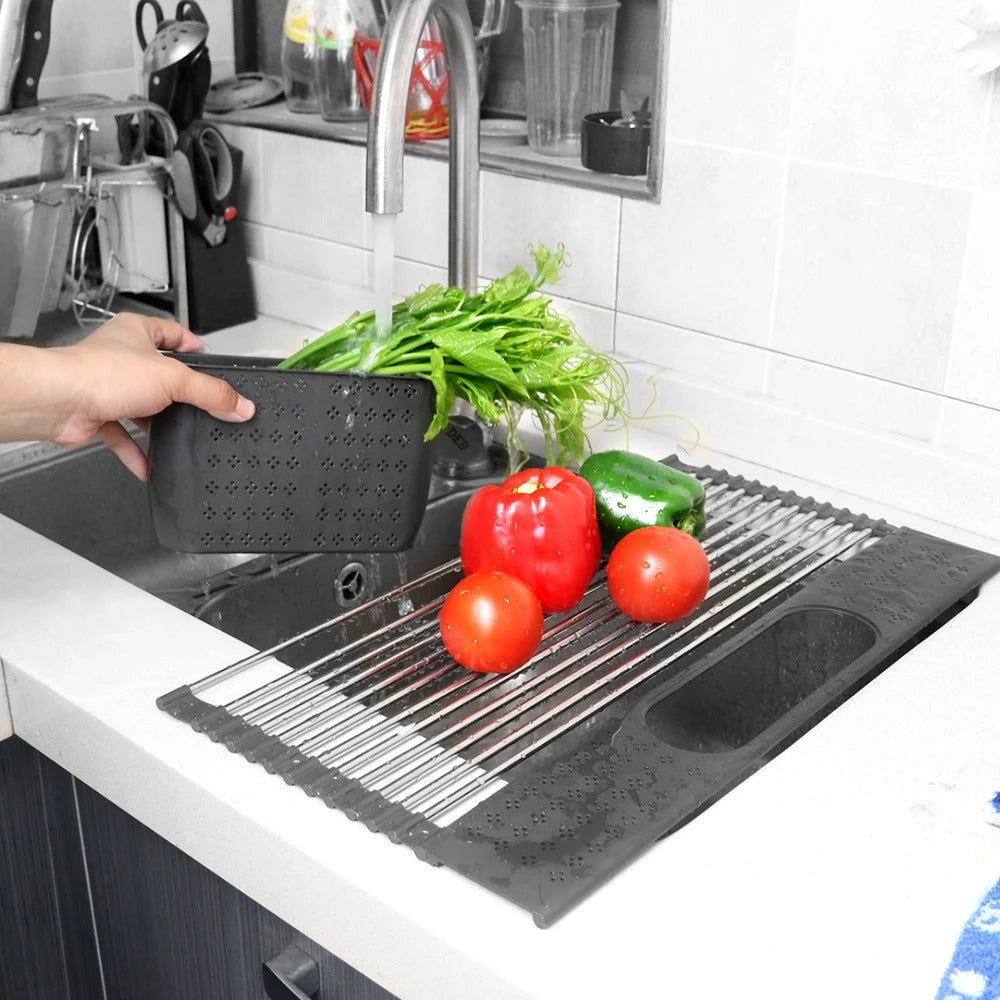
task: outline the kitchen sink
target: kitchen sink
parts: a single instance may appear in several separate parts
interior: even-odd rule
[[[0,512],[149,593],[255,646],[268,646],[297,631],[351,608],[456,555],[461,514],[467,492],[486,479],[462,482],[435,480],[421,529],[411,549],[394,554],[299,554],[191,553],[161,547],[154,532],[147,487],[128,472],[109,449],[99,444],[69,451],[45,445],[0,453]]]
[[[576,609],[547,617],[543,642],[532,661],[508,675],[477,675],[454,664],[440,641],[437,610],[461,572],[458,551],[461,517],[469,492],[489,479],[487,466],[477,467],[478,479],[436,478],[414,546],[404,552],[290,555],[190,554],[165,550],[155,541],[146,490],[101,446],[67,452],[43,448],[0,454],[0,511],[151,593],[251,645],[258,652],[159,697],[159,708],[281,779],[436,864],[447,866],[529,911],[541,927],[551,924],[655,841],[679,828],[787,747],[974,599],[982,583],[1000,569],[1000,558],[904,527],[898,527],[709,467],[685,468],[705,485],[708,526],[701,539],[711,564],[712,585],[702,607],[680,623],[644,625],[628,620],[613,606],[601,571]]]
[[[127,471],[115,455],[100,444],[69,451],[42,444],[0,453],[0,512],[128,581],[174,605],[190,610],[208,582],[249,560],[249,556],[226,554],[192,554],[169,551],[159,546],[153,530],[146,487]]]
[[[735,653],[712,666],[658,702],[645,714],[645,727],[667,745],[699,753],[722,753],[738,750],[748,745],[874,647],[878,637],[874,627],[858,615],[821,608],[800,608],[777,619],[767,630],[741,645]]]

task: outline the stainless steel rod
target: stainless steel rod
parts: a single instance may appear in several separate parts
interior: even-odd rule
[[[729,590],[745,576],[774,561],[778,552],[772,552],[746,566],[744,570],[726,578],[711,589],[701,612],[651,651],[647,651],[643,656],[659,650],[699,627],[709,618],[747,596],[747,591],[739,591],[718,605],[709,606],[709,602],[722,591]],[[634,636],[621,647],[586,663],[582,667],[518,707],[520,713],[547,699],[571,683],[596,670],[615,655],[619,655],[650,634],[665,626],[657,625]],[[452,747],[453,754],[474,745],[509,722],[510,717],[504,717],[479,728]],[[399,779],[380,791],[387,797],[402,797],[412,792],[411,784],[399,785]],[[799,560],[797,556],[756,580],[754,586],[759,586],[789,565],[793,565]],[[733,561],[737,564],[753,556],[757,550],[770,544],[770,541],[762,541]],[[608,682],[617,675],[604,673],[587,690]],[[780,551],[787,551],[798,545],[798,539],[785,544]],[[474,765],[480,757],[469,758]],[[825,541],[817,544],[816,549],[827,543]],[[745,609],[740,616],[747,614],[750,609]],[[810,519],[816,516],[810,511]],[[586,650],[587,656],[593,651]]]
[[[244,713],[244,717],[265,729],[279,731],[284,724],[289,726],[301,721],[304,713],[310,715],[316,710],[332,705],[334,710],[343,702],[345,690],[373,675],[380,677],[393,666],[421,649],[431,648],[431,653],[408,665],[404,670],[413,670],[425,664],[438,652],[435,642],[436,632],[419,639],[412,648],[401,650],[397,642],[391,640],[380,646],[323,673],[319,682],[313,677],[304,685],[285,695],[273,699],[251,712]],[[337,654],[332,654],[319,662],[328,662]]]
[[[399,638],[388,637],[386,641],[351,658],[341,662],[346,647],[314,661],[314,670],[326,664],[334,664],[316,675],[310,674],[309,682],[293,694],[273,700],[251,713],[244,713],[245,717],[263,725],[274,725],[286,718],[299,706],[309,707],[330,702],[337,704],[343,700],[345,691],[373,676],[380,677],[400,662],[407,661],[404,671],[423,665],[440,652],[437,630],[429,623],[406,636],[414,641],[411,646],[400,648]],[[418,660],[412,658],[422,653]]]
[[[581,624],[592,609],[598,605],[590,604],[589,608],[577,613],[571,618],[563,621],[555,626],[556,631]],[[324,725],[322,732],[312,735],[311,740],[316,740],[318,736],[325,734],[328,739],[332,736],[335,743],[339,743],[337,725]],[[382,702],[377,702],[371,705],[373,715],[378,714],[382,708],[391,703],[395,698]],[[325,752],[324,741],[310,743],[313,752]],[[596,584],[589,589],[587,594],[591,596],[599,590],[599,586]],[[446,653],[442,647],[438,652],[442,658],[448,658]],[[435,700],[440,696],[434,695],[428,700]],[[336,721],[333,717],[324,721]],[[438,634],[435,627],[435,640]],[[466,675],[471,678],[476,675]],[[408,715],[410,710],[406,710]]]
[[[290,638],[241,660],[194,683],[191,687],[193,693],[202,692],[214,684],[227,680],[291,647],[317,635],[329,628],[346,622],[381,604],[396,600],[420,586],[455,571],[461,565],[457,558],[433,569],[414,581],[403,584],[384,595],[373,599],[346,613],[333,617]],[[289,674],[273,680],[241,696],[224,706],[230,714],[247,716],[249,712],[259,708],[262,699],[268,699],[274,694],[298,691],[301,686],[314,683],[315,678],[303,679],[304,673],[313,671],[330,658],[324,657],[318,660],[294,669]],[[399,622],[423,616],[434,606],[442,602],[443,598],[433,605],[428,605],[355,641],[352,646],[363,643],[380,634],[391,632],[399,626]],[[726,530],[734,531],[743,526],[748,526],[764,514],[763,509],[759,515],[735,523]],[[745,491],[737,490],[733,495],[740,496]],[[351,647],[341,648],[341,654]],[[726,490],[723,484],[719,490]]]
[[[576,660],[572,659],[557,660],[551,671],[526,675],[524,682],[514,687],[510,687],[497,698],[471,712],[460,716],[458,720],[443,731],[434,735],[435,742],[386,763],[373,765],[358,771],[357,776],[373,781],[378,781],[403,772],[409,773],[423,763],[423,759],[437,756],[438,742],[450,738],[478,720],[497,711],[511,701],[523,696],[525,692],[545,683],[551,683],[552,677],[569,667]],[[509,683],[509,675],[495,675],[489,684],[450,703],[439,714],[439,720],[452,715],[469,702],[496,688]],[[545,647],[537,657],[536,662],[552,657],[556,657],[564,647],[578,641],[578,635],[571,633]],[[617,630],[587,649],[587,654],[600,646],[602,642],[610,641],[626,630],[628,626],[621,626]],[[612,621],[617,616],[613,610],[602,616],[605,623]]]
[[[527,702],[517,705],[519,713],[550,697],[573,681],[602,665],[609,658],[605,656],[553,684]],[[750,564],[742,571],[726,578],[721,584],[717,584],[708,597],[716,596],[720,590],[727,590],[748,574],[773,561],[779,552],[788,550],[799,544],[797,539],[777,550]],[[451,748],[451,753],[461,752],[510,722],[510,716],[503,716],[474,731]],[[399,784],[402,777],[416,769],[414,764],[409,764],[387,787],[378,789],[387,797],[412,793],[412,783]],[[742,553],[732,562],[737,565],[750,559],[761,549],[771,547],[777,535],[762,540]],[[695,628],[707,615],[703,614],[673,634],[669,641],[673,641]],[[464,731],[475,718],[467,717],[460,721],[459,728]],[[799,530],[804,522],[785,528],[784,535]],[[437,755],[430,749],[420,748],[425,759]],[[563,663],[562,668],[576,663],[583,653]],[[641,636],[637,636],[622,648],[626,649],[638,642]],[[816,516],[814,511],[805,516],[805,521],[812,521]],[[624,626],[621,633],[631,630],[629,626]],[[592,654],[593,650],[587,650],[586,655]]]
[[[336,666],[318,674],[313,673],[326,664],[374,641],[387,637],[382,645],[368,652],[369,657],[388,649],[394,648],[398,640],[393,631],[401,626],[418,621],[423,617],[428,617],[428,621],[413,631],[420,632],[434,626],[433,612],[441,601],[436,601],[405,615],[393,622],[387,623],[308,663],[294,669],[292,673],[270,681],[253,691],[248,692],[226,706],[230,712],[243,714],[247,718],[255,716],[265,707],[272,707],[288,694],[303,687],[320,687],[324,681],[343,672],[345,666]]]
[[[674,642],[679,635],[693,630],[697,622],[692,622],[677,633],[669,636],[652,649],[632,657],[608,675],[601,677],[543,716],[528,722],[521,729],[506,736],[468,759],[470,766],[479,772],[480,764],[598,690],[610,680],[618,678],[649,657]],[[540,740],[481,775],[483,781],[497,777],[514,762],[535,751],[571,725],[577,724],[661,669],[665,664],[659,661],[653,663],[621,685],[606,693],[595,703],[589,703],[584,712],[577,714],[572,720],[545,732]],[[440,790],[428,800],[429,791],[425,791],[415,797],[403,798],[403,804],[408,810],[428,812],[438,815],[453,808],[456,791]],[[674,651],[666,662],[671,662],[695,648],[722,629],[744,617],[747,612],[745,608],[735,612],[708,630],[696,636],[680,650]],[[754,590],[830,544],[830,539],[825,539],[810,548],[798,552],[788,562],[774,568],[754,581]],[[811,564],[780,583],[760,599],[759,604],[782,592],[803,576],[815,571],[817,564]],[[713,617],[744,598],[744,592],[738,592],[709,609],[702,618]],[[480,783],[478,773],[465,778],[465,783]],[[841,527],[840,535],[856,530],[852,524]],[[609,659],[619,651],[602,654],[601,661]],[[827,556],[820,565],[836,557],[834,553]],[[856,538],[849,545],[857,544]]]
[[[435,725],[470,702],[481,697],[496,688],[510,682],[509,675],[495,674],[483,683],[450,702],[421,721],[415,731],[419,732]],[[580,613],[558,623],[548,631],[547,638],[557,637],[557,641],[544,647],[533,662],[537,663],[553,655],[567,643],[578,641],[578,632],[568,632],[578,624],[584,613]],[[363,755],[361,748],[357,748],[354,753],[341,763],[346,764]],[[342,745],[343,740],[339,739],[321,753],[325,754]],[[510,696],[516,696],[528,688],[526,684],[511,690]],[[493,706],[503,703],[503,699],[496,699],[483,709],[487,711],[493,710]],[[539,674],[527,684],[541,683],[547,675]],[[409,732],[397,735],[397,741],[401,743],[408,741]],[[448,730],[434,735],[436,739],[447,738]],[[424,706],[438,699],[433,696],[425,700]],[[570,633],[563,639],[558,641],[558,635],[564,632]],[[368,771],[364,768],[352,776],[364,775]],[[606,614],[600,621],[610,620],[614,615]],[[392,741],[382,749],[387,750],[392,749]],[[398,723],[399,719],[386,721]],[[447,687],[443,693],[450,693]]]
[[[499,777],[517,762],[524,759],[647,679],[665,664],[661,663],[635,674],[613,690],[605,694],[597,703],[588,705],[586,710],[545,731],[540,738],[528,746],[522,748],[489,770],[480,770],[478,764],[471,762],[478,769],[466,777],[463,788],[454,790],[446,801],[432,803],[430,808],[424,807],[423,811],[433,820],[457,808],[461,801],[477,793],[479,789]],[[815,571],[818,566],[814,564],[804,568],[789,579],[772,588],[765,596],[765,600],[778,595],[800,579]],[[708,635],[698,637],[681,649],[672,653],[667,662],[675,660],[700,645]],[[743,616],[743,612],[735,612],[710,629],[713,634],[739,621]],[[508,739],[490,747],[490,756],[500,751],[512,741]],[[421,803],[417,802],[403,802],[408,810],[416,811]],[[824,559],[821,565],[837,557],[835,552]],[[525,728],[535,728],[547,719]],[[475,790],[468,790],[470,785],[475,785]],[[487,759],[485,753],[479,759]]]
[[[337,733],[334,738],[334,743],[323,748],[323,744],[310,744],[309,750],[323,755],[323,760],[343,770],[361,756],[365,756],[372,748],[366,740],[366,746],[354,748],[354,752],[346,758],[339,757],[330,751],[346,742],[347,737]],[[423,720],[417,728],[418,732],[436,723],[465,703],[479,697],[490,688],[479,687],[473,691]],[[549,675],[537,675],[526,684],[481,709],[480,715],[494,712],[506,702],[522,695],[524,691],[546,680]],[[575,629],[570,641],[578,642],[587,637],[578,630],[579,619],[584,618],[588,611],[573,616],[557,625],[558,630],[572,625]],[[400,746],[410,742],[413,734],[409,729],[397,734],[395,743]],[[392,750],[393,741],[379,740],[376,745],[382,747],[383,755]],[[428,757],[437,755],[433,749],[428,752],[423,747],[411,748],[411,756],[416,752]],[[596,628],[615,617],[615,611],[605,613],[596,623]],[[371,768],[351,772],[351,776],[357,778],[370,776]],[[532,662],[537,664],[540,658],[550,655],[555,651],[555,647],[549,646]],[[398,758],[390,762],[381,764],[379,770],[383,771],[399,764]],[[499,676],[491,687],[507,682],[505,676]],[[462,729],[468,725],[473,717],[465,716],[461,724]],[[443,734],[436,734],[437,739],[447,738],[448,730]],[[427,701],[437,700],[433,694]]]
[[[189,685],[193,694],[197,694],[224,680],[228,680],[253,667],[273,658],[282,651],[329,628],[333,624],[344,622],[360,615],[382,602],[397,599],[414,586],[416,582],[409,582],[400,586],[349,611],[329,619],[271,647],[254,653]],[[430,570],[419,578],[420,582],[431,582],[436,579],[454,572],[460,568],[460,560],[456,558]]]

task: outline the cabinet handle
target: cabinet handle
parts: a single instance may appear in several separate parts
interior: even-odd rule
[[[278,954],[262,963],[262,974],[265,991],[269,1000],[312,1000],[317,996],[319,989],[319,970],[317,964],[310,956],[294,945],[289,945]]]

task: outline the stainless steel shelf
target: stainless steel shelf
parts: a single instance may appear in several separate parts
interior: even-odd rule
[[[514,145],[506,138],[494,138],[487,134],[481,140],[481,165],[483,169],[510,175],[549,181],[585,189],[601,191],[635,199],[654,200],[658,197],[651,177],[631,177],[598,173],[587,169],[573,159],[544,156],[535,152],[525,143]],[[281,103],[209,116],[216,124],[248,127],[364,146],[367,138],[367,122],[351,123],[332,123],[324,121],[319,115],[294,113]],[[408,154],[435,159],[448,159],[448,139],[407,143]]]

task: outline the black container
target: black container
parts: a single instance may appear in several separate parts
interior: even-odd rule
[[[647,174],[651,127],[647,121],[631,125],[613,125],[623,117],[619,109],[585,115],[582,122],[581,141],[581,163],[586,167],[597,172],[625,175],[642,175]]]
[[[186,364],[226,380],[256,404],[256,415],[246,423],[226,423],[188,404],[174,404],[151,420],[149,449],[151,514],[158,541],[170,549],[192,552],[394,552],[409,548],[419,528],[428,498],[431,471],[430,448],[422,439],[435,411],[434,387],[425,379],[276,369],[277,360],[216,355],[175,355]]]
[[[195,333],[204,334],[252,321],[257,314],[242,218],[238,215],[226,223],[226,238],[216,246],[209,245],[203,233],[188,219],[184,224],[184,237],[189,316],[188,324]],[[233,185],[229,201],[239,212],[243,204],[241,190],[243,155],[240,149],[230,145],[233,167]]]

